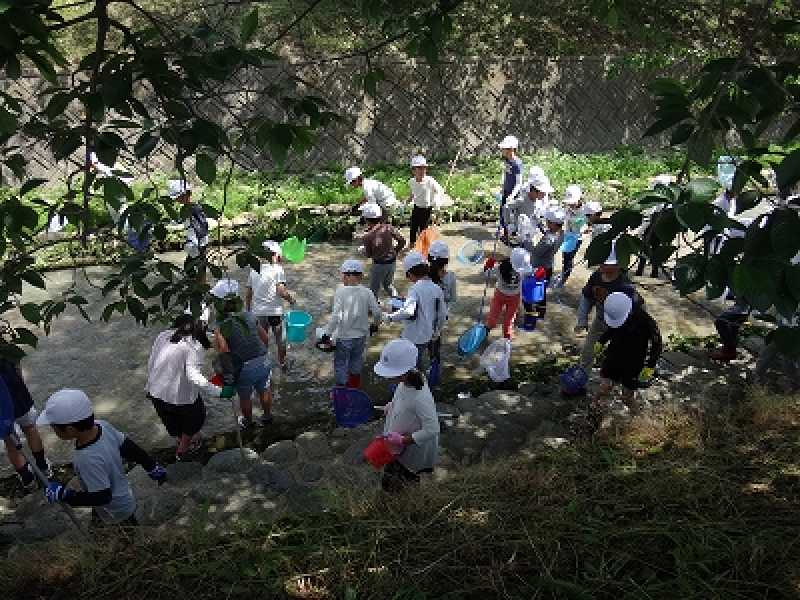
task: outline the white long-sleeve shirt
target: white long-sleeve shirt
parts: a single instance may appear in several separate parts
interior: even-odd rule
[[[393,191],[388,186],[377,180],[365,178],[362,183],[362,188],[365,199],[369,203],[375,203],[385,210],[390,209],[399,204]]]
[[[412,201],[415,206],[422,208],[430,208],[436,205],[436,199],[444,195],[444,190],[440,184],[431,176],[425,175],[420,183],[414,178],[409,179]]]
[[[402,434],[410,434],[415,442],[405,448],[398,458],[399,462],[414,473],[427,469],[432,469],[438,459],[438,445],[440,429],[434,401],[426,383],[420,391],[401,382],[396,390],[386,415],[384,427],[384,434],[395,432]]]
[[[389,315],[389,321],[404,321],[402,337],[417,345],[428,343],[434,336],[440,332],[447,317],[447,307],[441,287],[434,283],[430,279],[426,278],[418,281],[411,287],[404,305],[396,312]],[[438,299],[438,318],[436,307]]]
[[[332,312],[329,320],[324,329],[325,334],[338,339],[353,339],[365,337],[369,334],[369,316],[372,312],[374,323],[380,323],[381,309],[372,291],[361,284],[352,286],[342,285],[337,288],[334,296]]]
[[[169,340],[176,330],[169,329],[159,334],[153,344],[148,363],[148,376],[145,390],[151,396],[170,404],[179,405],[193,404],[201,391],[208,397],[219,397],[222,389],[210,383],[201,372],[204,351],[199,342],[187,336],[175,344]]]

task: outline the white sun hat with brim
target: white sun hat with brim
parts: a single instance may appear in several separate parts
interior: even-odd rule
[[[526,249],[517,247],[513,249],[511,253],[510,260],[513,269],[519,273],[522,274],[528,273],[532,271],[530,254]]]
[[[517,149],[519,145],[519,141],[517,137],[512,135],[506,135],[501,141],[498,145],[498,148],[503,149]]]
[[[354,181],[363,174],[361,169],[357,166],[353,166],[346,169],[344,175],[345,180],[346,184],[350,185]]]
[[[541,192],[548,194],[552,193],[555,191],[550,182],[549,178],[545,175],[539,175],[537,174],[530,178],[528,182],[531,187]]]
[[[377,219],[381,218],[382,214],[382,210],[380,206],[376,203],[366,203],[361,206],[361,210],[362,216],[366,219]]]
[[[175,199],[191,191],[191,186],[189,186],[187,182],[183,180],[169,180],[167,186],[168,194],[170,198]]]
[[[597,201],[589,201],[584,205],[583,214],[588,215],[598,214],[603,212],[603,207],[601,203]]]
[[[580,186],[576,184],[568,185],[565,191],[564,202],[567,205],[574,206],[580,203],[582,195],[582,191]]]
[[[427,264],[427,260],[420,252],[416,251],[410,251],[403,260],[403,267],[406,272],[415,267],[422,264]]]
[[[611,328],[618,328],[624,324],[632,310],[633,302],[629,296],[622,292],[614,292],[607,297],[603,303],[604,319],[605,323]]]
[[[213,296],[220,299],[233,295],[239,295],[239,281],[232,279],[226,278],[217,281],[210,291]]]
[[[428,255],[433,258],[438,259],[449,259],[449,248],[445,242],[441,240],[436,240],[431,243],[429,248]]]
[[[379,376],[388,378],[399,377],[407,373],[416,367],[419,349],[411,342],[404,339],[397,339],[391,341],[382,349],[379,361],[374,366],[373,370]]]
[[[425,157],[421,155],[416,155],[411,158],[410,163],[411,168],[420,167],[427,167],[428,165]]]
[[[262,244],[265,249],[274,254],[278,256],[282,256],[282,249],[279,243],[273,240],[267,240]]]
[[[93,415],[94,411],[91,402],[85,392],[77,389],[61,389],[53,394],[48,398],[44,409],[36,421],[37,425],[65,425],[81,421]]]
[[[364,274],[364,267],[362,262],[358,260],[354,259],[346,259],[342,264],[340,268],[340,272],[344,274],[351,273]]]
[[[546,212],[544,217],[546,221],[555,223],[559,224],[563,224],[566,218],[566,215],[564,210],[560,208],[549,208]]]

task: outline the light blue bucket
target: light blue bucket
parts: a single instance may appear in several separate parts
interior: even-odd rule
[[[568,232],[564,234],[564,239],[561,246],[560,250],[563,252],[568,253],[574,252],[577,248],[578,242],[580,239],[580,234],[572,232]]]
[[[302,311],[289,311],[286,316],[287,342],[300,343],[305,341],[307,334],[308,327],[312,321],[312,317],[309,313]]]

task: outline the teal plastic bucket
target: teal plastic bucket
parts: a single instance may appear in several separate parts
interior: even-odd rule
[[[289,311],[286,316],[287,341],[293,343],[305,342],[308,328],[312,321],[312,317],[309,313],[302,311]]]

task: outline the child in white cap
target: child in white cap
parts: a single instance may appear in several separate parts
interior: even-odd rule
[[[562,251],[562,269],[557,286],[562,287],[566,284],[570,276],[574,266],[574,259],[582,244],[581,235],[582,230],[586,222],[586,217],[584,214],[582,202],[582,191],[579,185],[575,184],[567,185],[564,200],[565,214],[564,229],[565,239],[568,235],[575,240],[574,248]]]
[[[443,240],[436,240],[431,243],[428,254],[428,260],[430,267],[431,280],[442,288],[445,301],[450,308],[457,299],[457,282],[455,273],[447,269],[449,262],[449,248]]]
[[[551,281],[555,256],[563,241],[563,225],[566,213],[561,209],[550,209],[545,215],[545,232],[535,246],[526,241],[526,248],[530,254],[530,262],[535,276],[540,280]],[[546,312],[546,290],[544,297],[534,304],[525,302],[524,306],[526,313],[526,329],[531,329],[536,326],[532,319],[544,319]]]
[[[517,225],[517,233],[521,244],[530,244],[537,230],[541,229],[541,221],[550,206],[549,196],[554,190],[549,179],[540,169],[533,171],[528,181],[516,197],[508,200],[507,209],[507,215],[510,226],[513,220]]]
[[[207,249],[209,242],[209,228],[206,216],[203,209],[199,204],[192,202],[192,189],[185,180],[169,180],[168,185],[168,193],[171,199],[190,207],[190,216],[184,221],[186,239],[185,246],[187,254],[186,267],[188,273],[196,277],[203,284],[206,280],[207,258]]]
[[[416,345],[419,350],[417,364],[419,368],[423,368],[425,352],[430,356],[431,341],[438,338],[447,318],[447,307],[441,287],[434,283],[430,277],[430,268],[424,257],[418,251],[410,251],[405,258],[403,264],[407,279],[413,284],[403,305],[396,313],[384,313],[383,320],[391,322],[404,321],[402,337]]]
[[[610,231],[611,227],[610,223],[604,220],[602,216],[603,208],[600,202],[596,201],[589,201],[584,205],[583,212],[587,219],[587,224],[591,230],[591,239]]]
[[[292,306],[296,302],[294,297],[287,288],[285,273],[281,261],[282,252],[280,244],[271,240],[263,242],[264,256],[259,272],[250,268],[245,296],[245,309],[256,317],[258,322],[265,331],[272,331],[277,347],[278,361],[282,369],[287,369],[286,343],[283,337],[283,300],[287,301]]]
[[[361,212],[367,224],[367,230],[361,239],[362,245],[360,249],[363,254],[372,260],[372,265],[370,269],[369,286],[377,299],[381,286],[387,295],[391,297],[398,295],[393,283],[395,273],[397,256],[405,246],[405,239],[394,227],[382,220],[382,209],[378,204],[372,203],[362,205]]]
[[[520,294],[521,277],[531,272],[530,255],[524,248],[513,248],[511,256],[503,259],[498,263],[494,257],[488,258],[484,265],[484,271],[488,271],[496,277],[496,286],[484,324],[488,330],[494,329],[500,316],[504,310],[503,325],[503,336],[509,340],[513,339],[513,330],[514,324],[521,299]]]
[[[504,239],[508,239],[509,233],[509,225],[506,220],[507,216],[506,206],[509,201],[517,197],[522,188],[523,182],[523,164],[521,159],[517,156],[517,152],[519,145],[519,140],[514,135],[506,135],[498,145],[503,161],[503,166],[501,190],[500,195],[500,224]]]
[[[417,155],[412,157],[410,164],[413,177],[409,180],[410,192],[409,202],[413,205],[410,224],[410,247],[414,246],[418,234],[430,225],[432,211],[438,200],[445,194],[442,186],[432,177],[427,174],[428,163],[423,155]]]
[[[332,312],[327,324],[323,329],[322,344],[330,344],[333,337],[336,341],[334,356],[334,372],[336,385],[356,388],[360,387],[367,337],[376,331],[381,320],[382,312],[371,290],[362,285],[364,265],[359,260],[349,259],[343,262],[340,268],[343,284],[337,288],[334,296]],[[370,315],[372,315],[373,326],[370,325]]]
[[[345,170],[344,178],[347,185],[356,188],[362,188],[363,195],[355,209],[357,215],[357,210],[366,203],[374,203],[381,207],[385,214],[389,214],[399,203],[396,198],[394,193],[388,186],[377,180],[369,178],[365,178],[360,167],[356,166],[352,166]]]
[[[613,292],[606,299],[603,306],[603,318],[608,330],[597,340],[600,345],[610,344],[606,350],[601,368],[602,383],[595,398],[596,408],[604,408],[604,399],[610,392],[615,384],[621,384],[623,388],[623,401],[632,410],[637,409],[633,404],[634,393],[641,383],[646,383],[651,379],[662,350],[662,340],[657,323],[642,307],[634,302],[631,297],[623,292]]]
[[[126,475],[124,461],[134,462],[142,466],[150,478],[161,484],[167,479],[167,472],[141,448],[128,437],[103,420],[96,420],[91,402],[83,391],[75,389],[62,389],[49,397],[44,410],[37,420],[38,425],[50,425],[59,439],[75,441],[72,463],[80,485],[80,490],[72,489],[54,481],[50,482],[44,492],[49,503],[62,502],[74,507],[92,507],[92,521],[106,524],[135,525],[136,500]]]
[[[385,408],[384,435],[387,441],[398,450],[397,459],[385,466],[381,485],[386,492],[399,492],[407,486],[419,483],[419,474],[432,471],[437,461],[440,428],[433,397],[424,376],[416,367],[418,361],[418,349],[410,340],[399,339],[389,342],[383,349],[379,360],[374,367],[374,372],[379,376],[396,380],[397,384],[392,400]]]

